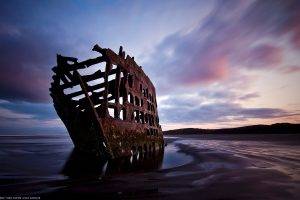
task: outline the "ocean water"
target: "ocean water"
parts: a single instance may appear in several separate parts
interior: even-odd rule
[[[8,195],[32,193],[37,194],[55,190],[56,186],[52,188],[48,183],[52,181],[82,181],[98,179],[107,176],[121,176],[122,174],[144,172],[181,166],[192,161],[192,157],[179,152],[177,147],[173,144],[169,144],[164,151],[155,155],[140,156],[114,161],[103,160],[81,154],[75,151],[71,140],[66,133],[61,135],[33,135],[29,136],[19,135],[4,135],[0,136],[0,196],[4,194]]]
[[[72,142],[67,134],[59,135],[34,135],[30,136],[20,135],[0,135],[0,197],[35,195],[45,194],[63,190],[64,194],[72,192],[78,192],[89,191],[88,194],[93,194],[93,188],[96,195],[106,194],[108,189],[114,195],[119,195],[131,190],[130,194],[145,194],[139,190],[150,187],[153,195],[173,198],[189,194],[196,199],[200,196],[204,198],[255,199],[300,199],[300,135],[261,135],[257,134],[245,135],[204,135],[164,136],[167,143],[164,152],[155,155],[134,157],[124,160],[110,161],[92,158],[74,151]],[[136,184],[137,180],[141,184]],[[239,193],[237,190],[244,191]]]

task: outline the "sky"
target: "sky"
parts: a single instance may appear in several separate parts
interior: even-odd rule
[[[48,91],[52,75],[51,68],[56,65],[56,54],[75,57],[83,60],[99,56],[90,50],[96,43],[102,47],[111,49],[117,52],[121,44],[128,55],[134,56],[137,63],[141,65],[156,87],[159,117],[163,130],[189,127],[202,128],[214,128],[235,127],[256,124],[269,124],[283,122],[300,123],[300,2],[292,0],[237,1],[233,0],[215,1],[186,0],[158,1],[31,1],[0,1],[0,134],[58,133],[67,131],[56,114]]]

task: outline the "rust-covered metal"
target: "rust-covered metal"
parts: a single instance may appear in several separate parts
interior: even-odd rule
[[[121,46],[118,55],[110,49],[102,48],[96,44],[92,50],[101,53],[99,57],[94,58],[79,62],[76,58],[57,55],[57,66],[53,67],[53,82],[51,83],[50,92],[57,113],[65,125],[73,142],[76,149],[97,155],[113,158],[124,156],[129,156],[138,152],[146,152],[162,150],[164,146],[163,137],[158,115],[155,88],[149,78],[143,71],[141,67],[134,62],[134,57],[126,56]]]

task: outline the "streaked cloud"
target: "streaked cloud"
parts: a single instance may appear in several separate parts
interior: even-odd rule
[[[36,132],[36,130],[43,131],[53,130],[61,132],[64,128],[62,123],[57,116],[51,104],[34,103],[22,102],[11,102],[3,100],[0,100],[0,131],[8,133],[13,130],[17,132],[26,132],[30,131]]]
[[[200,123],[230,122],[247,120],[252,118],[259,119],[277,118],[300,115],[299,113],[291,113],[282,109],[272,108],[246,108],[237,103],[229,102],[221,102],[213,103],[197,102],[189,100],[189,98],[185,99],[179,100],[178,101],[179,97],[174,97],[166,100],[162,103],[162,107],[160,110],[161,117],[163,118],[166,123],[187,123],[191,124]]]
[[[294,39],[298,34],[298,28],[289,27],[288,24],[295,24],[297,13],[300,9],[297,1],[223,1],[218,1],[213,9],[208,16],[189,32],[182,31],[173,34],[165,38],[156,48],[149,60],[144,64],[152,75],[156,79],[160,88],[169,90],[174,87],[174,83],[179,87],[210,84],[222,81],[230,77],[233,69],[238,73],[241,68],[268,69],[277,68],[282,61],[284,56],[289,50],[284,48],[278,41],[278,37],[284,38],[293,35],[293,37],[288,45],[293,46]]]
[[[300,66],[292,65],[290,66],[285,66],[281,68],[282,72],[287,74],[292,73],[299,73],[300,71]]]

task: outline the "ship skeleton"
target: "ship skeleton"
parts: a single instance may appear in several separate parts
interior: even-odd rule
[[[162,150],[164,145],[163,137],[158,115],[155,88],[148,76],[143,71],[141,66],[137,65],[133,57],[125,56],[125,52],[121,46],[118,55],[110,49],[101,48],[99,45],[95,45],[92,50],[101,53],[99,57],[89,59],[79,62],[77,58],[57,55],[57,66],[52,68],[54,74],[50,89],[50,94],[53,100],[54,108],[66,127],[73,142],[76,149],[97,155],[113,158],[132,155],[138,152],[150,152]]]

